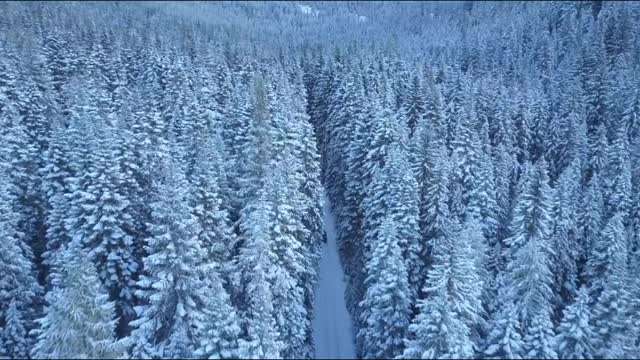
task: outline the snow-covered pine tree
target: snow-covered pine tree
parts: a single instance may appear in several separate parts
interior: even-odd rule
[[[418,313],[409,328],[411,335],[403,356],[407,358],[417,357],[428,358],[470,358],[474,356],[477,346],[474,342],[474,332],[481,319],[482,307],[480,302],[483,285],[478,265],[474,258],[474,243],[483,237],[481,227],[472,220],[462,228],[454,222],[448,220],[441,236],[432,240],[432,263],[423,291],[425,297],[418,301]]]
[[[335,87],[330,86],[335,80],[335,75],[332,63],[325,60],[324,56],[321,52],[317,51],[314,61],[312,65],[313,69],[314,86],[310,88],[308,102],[308,112],[310,119],[316,130],[316,135],[318,139],[319,149],[323,154],[326,149],[325,144],[327,143],[326,134],[327,133],[326,124],[329,114],[329,104],[331,95]],[[326,169],[325,157],[323,155],[321,165],[322,169]]]
[[[62,254],[56,258],[62,262],[55,267],[61,273],[57,275],[61,282],[46,294],[47,304],[44,317],[38,320],[40,327],[34,332],[37,336],[38,341],[31,351],[31,357],[39,359],[72,358],[128,358],[126,340],[117,340],[115,336],[116,319],[114,303],[109,301],[109,297],[99,280],[97,272],[86,253],[76,241],[73,241],[62,250]]]
[[[622,116],[624,124],[626,127],[629,138],[630,141],[639,137],[640,137],[640,92],[636,87],[633,91],[633,95],[627,99],[628,102],[623,111],[623,115]]]
[[[481,341],[484,336],[483,332],[487,327],[487,317],[486,308],[489,300],[488,293],[491,274],[487,271],[488,255],[488,250],[482,224],[478,220],[473,218],[464,222],[456,236],[452,252],[453,259],[452,263],[453,267],[451,283],[456,283],[458,294],[453,293],[454,308],[471,331],[471,339],[474,345],[474,350],[480,349]]]
[[[509,228],[510,224],[513,206],[515,199],[513,195],[516,182],[518,167],[516,156],[512,148],[503,143],[500,143],[493,148],[493,159],[495,166],[496,203],[498,207],[497,217],[499,225],[497,231],[498,247],[502,247],[504,239],[510,236]],[[498,264],[505,263],[501,255],[497,260]],[[497,266],[501,268],[502,264]]]
[[[160,104],[156,103],[158,95],[163,94],[158,83],[142,77],[137,81],[141,83],[132,90],[128,100],[124,106],[124,113],[131,118],[121,131],[121,140],[125,143],[120,149],[120,153],[116,156],[121,168],[121,172],[125,174],[121,188],[122,193],[130,203],[129,210],[132,214],[134,223],[129,225],[134,234],[134,254],[141,270],[142,259],[145,255],[145,241],[149,236],[149,226],[152,210],[149,205],[153,202],[153,181],[158,175],[161,170],[161,165],[168,155],[168,137],[166,123],[161,119]]]
[[[625,343],[625,349],[630,358],[640,353],[640,314],[638,311],[640,308],[640,282],[637,276],[635,276],[640,266],[640,259],[637,253],[630,253],[629,270],[627,273],[627,281],[629,285],[629,303],[627,307],[626,324],[628,330],[627,337],[629,341]]]
[[[16,55],[14,45],[3,40],[0,44],[0,48],[3,52],[5,54],[0,62],[0,71],[2,74],[0,77],[0,100],[2,101],[0,107],[0,116],[4,117],[7,116],[8,111],[14,111],[17,100],[16,82],[18,77],[17,60],[18,60]]]
[[[475,117],[475,113],[464,107],[460,109],[460,117],[457,121],[454,136],[451,142],[452,156],[452,161],[458,161],[452,164],[452,181],[451,186],[457,185],[460,192],[460,202],[459,206],[451,206],[452,214],[459,217],[459,221],[463,221],[469,216],[471,211],[479,212],[481,209],[474,207],[470,208],[471,203],[480,201],[481,193],[480,194],[481,158],[483,150],[483,145],[480,141],[477,130],[474,127]]]
[[[348,197],[333,206],[341,210],[335,213],[338,219],[345,217],[351,221],[338,230],[338,244],[346,264],[345,269],[351,280],[347,294],[347,303],[358,328],[362,328],[359,303],[364,298],[366,277],[366,264],[371,244],[382,220],[392,206],[385,201],[388,190],[384,185],[389,179],[383,179],[382,172],[388,161],[388,154],[395,142],[399,141],[399,128],[404,125],[396,121],[395,102],[389,83],[383,75],[381,79],[366,77],[371,81],[380,81],[379,85],[372,85],[379,91],[370,93],[368,100],[363,93],[358,74],[348,73],[354,78],[356,101],[350,106],[357,121],[346,120],[345,128],[350,135],[349,143],[346,148],[348,152],[345,167],[350,187],[344,192]]]
[[[531,125],[531,143],[530,147],[531,161],[535,162],[546,153],[543,148],[545,144],[545,139],[548,132],[550,114],[549,113],[549,100],[545,91],[543,91],[541,82],[535,80],[530,87],[531,97],[533,100],[530,106],[531,117],[530,121]]]
[[[262,189],[260,197],[249,204],[251,211],[245,212],[240,220],[240,228],[244,237],[243,245],[235,260],[236,264],[238,277],[235,285],[241,288],[243,297],[241,313],[244,322],[242,336],[239,340],[239,358],[279,358],[284,345],[279,340],[280,335],[277,330],[274,309],[274,296],[272,288],[272,282],[275,276],[274,271],[274,264],[278,260],[272,248],[269,228],[272,208],[266,193]]]
[[[190,86],[199,88],[196,90],[191,90],[182,96],[187,98],[183,113],[180,115],[182,126],[179,136],[176,136],[177,143],[183,148],[184,160],[186,166],[186,170],[185,174],[188,180],[191,181],[200,144],[204,138],[208,137],[213,133],[214,119],[211,112],[204,105],[209,100],[204,97],[207,89],[198,83]],[[197,77],[190,74],[189,77]],[[196,69],[190,71],[196,72]],[[193,79],[197,81],[201,79]]]
[[[370,245],[371,250],[367,264],[366,294],[364,300],[360,303],[363,326],[357,334],[360,340],[362,355],[366,358],[393,358],[401,353],[407,328],[409,324],[410,306],[409,290],[406,269],[399,244],[398,225],[395,219],[387,216],[379,226],[378,235]]]
[[[466,94],[470,94],[469,83],[457,65],[446,69],[447,73],[446,86],[443,86],[444,90],[443,123],[443,131],[440,135],[445,139],[448,151],[452,151],[452,144],[453,140],[456,135],[456,129],[458,121],[464,118],[465,98]]]
[[[339,242],[345,239],[345,244],[351,244],[351,253],[346,253],[343,248],[342,254],[347,260],[346,270],[352,281],[348,294],[347,301],[357,324],[356,329],[364,325],[358,324],[363,318],[360,314],[361,307],[358,307],[359,302],[363,300],[366,286],[364,287],[367,275],[365,262],[370,258],[368,254],[371,250],[371,245],[375,240],[381,222],[393,206],[385,201],[386,195],[391,191],[383,184],[388,184],[390,180],[389,171],[385,168],[389,163],[389,153],[401,138],[399,129],[402,124],[396,122],[396,113],[393,106],[394,101],[389,83],[385,79],[380,86],[381,94],[376,94],[371,103],[369,125],[370,129],[363,132],[364,138],[360,139],[361,151],[365,152],[360,171],[362,189],[364,190],[361,207],[364,223],[361,237],[356,233],[351,233],[349,228],[339,232]],[[336,217],[340,218],[342,214],[338,212]],[[362,244],[358,244],[358,239],[362,239]]]
[[[364,295],[365,264],[366,262],[363,230],[364,212],[363,203],[367,184],[372,180],[365,175],[366,158],[369,149],[368,137],[371,133],[372,121],[372,112],[370,101],[365,95],[364,82],[360,73],[355,70],[345,75],[349,81],[346,96],[348,113],[346,119],[342,133],[347,135],[342,156],[344,164],[343,178],[344,188],[340,198],[332,201],[333,206],[337,221],[337,239],[341,257],[350,281],[346,297],[348,308],[355,317],[356,321],[360,321],[357,315],[359,309],[357,305]],[[330,197],[334,187],[325,180]],[[333,170],[327,169],[325,173],[329,176],[333,174]]]
[[[207,253],[202,249],[198,240],[198,224],[189,207],[189,186],[180,167],[175,163],[177,156],[172,154],[164,161],[161,179],[156,179],[151,221],[149,227],[151,235],[146,248],[148,254],[144,259],[144,273],[139,280],[137,294],[143,301],[143,305],[136,307],[138,318],[130,323],[134,328],[129,339],[133,345],[132,356],[137,357],[152,357],[157,356],[170,358],[193,357],[194,352],[201,342],[203,329],[208,320],[207,311],[217,311],[209,308],[217,295],[211,293],[217,288],[212,286],[208,271]]]
[[[229,197],[229,216],[232,221],[237,221],[240,216],[240,212],[244,204],[241,194],[241,177],[244,171],[244,157],[243,153],[246,147],[250,146],[249,127],[252,123],[251,117],[253,110],[253,104],[250,97],[249,87],[239,82],[232,87],[232,96],[230,100],[231,104],[228,114],[228,119],[224,122],[223,139],[226,145],[225,148],[228,152],[227,167],[227,186],[231,189]]]
[[[567,121],[571,121],[571,119],[560,118],[557,116],[553,116],[549,122],[549,126],[547,130],[547,135],[544,140],[544,144],[545,158],[549,164],[550,170],[550,177],[553,183],[556,180],[562,171],[568,164],[570,160],[570,142],[563,141],[564,136],[567,134]]]
[[[378,219],[382,216],[391,217],[395,221],[398,234],[398,239],[405,265],[409,275],[410,295],[411,303],[414,302],[419,290],[420,270],[424,267],[419,257],[422,247],[418,225],[419,219],[419,209],[417,199],[415,195],[417,191],[417,185],[415,177],[410,167],[407,150],[403,143],[390,144],[385,166],[372,181],[367,189],[366,197],[363,202],[364,214],[367,218],[366,225],[375,227],[379,226]],[[372,239],[376,235],[367,229],[365,233],[365,239]]]
[[[422,299],[418,301],[419,313],[409,327],[410,339],[406,341],[404,352],[396,358],[405,359],[457,359],[472,358],[474,353],[473,344],[470,338],[470,330],[451,308],[451,304],[443,293],[444,289],[438,289],[431,293],[428,300]]]
[[[609,96],[610,92],[609,73],[607,68],[604,49],[603,34],[599,26],[588,33],[585,40],[587,43],[581,55],[584,57],[582,64],[582,73],[584,93],[583,91],[585,107],[586,119],[588,127],[589,140],[593,143],[598,137],[599,127],[606,125],[606,119],[609,114]]]
[[[515,152],[516,151],[519,164],[523,166],[528,162],[532,161],[530,152],[532,139],[532,128],[531,100],[527,93],[522,93],[514,99],[510,105],[512,106],[511,118],[515,129],[515,141],[513,144]]]
[[[28,358],[29,353],[30,339],[28,336],[24,321],[22,318],[22,313],[17,307],[15,298],[13,298],[5,312],[3,322],[3,328],[0,328],[0,356],[8,356],[8,358]]]
[[[209,266],[208,271],[204,274],[205,280],[210,288],[210,296],[204,312],[205,313],[199,342],[196,346],[194,353],[195,356],[211,359],[227,359],[239,357],[239,347],[238,343],[241,329],[240,329],[238,316],[235,310],[231,304],[229,295],[223,286],[223,281],[219,275],[215,266]]]
[[[363,172],[365,186],[369,186],[377,174],[379,170],[384,168],[388,162],[388,155],[391,149],[401,141],[401,124],[397,122],[397,114],[394,110],[391,89],[385,88],[378,98],[373,99],[371,106],[372,117],[369,121],[371,122],[371,128],[366,133],[365,143],[368,144],[366,149],[367,153],[365,157]]]
[[[553,359],[558,357],[556,353],[555,335],[553,325],[551,321],[550,314],[543,312],[534,316],[530,326],[528,326],[523,340],[524,342],[524,350],[528,358],[543,359]]]
[[[532,321],[537,315],[546,313],[550,315],[552,295],[553,275],[551,271],[551,258],[554,254],[550,241],[552,227],[551,214],[551,188],[549,187],[546,163],[543,158],[535,164],[529,164],[521,180],[520,192],[514,211],[511,226],[511,237],[505,240],[508,263],[506,270],[507,301],[513,301],[524,329],[532,325]]]
[[[135,229],[131,203],[124,192],[122,186],[126,181],[127,174],[120,172],[120,165],[117,152],[123,147],[113,125],[106,125],[96,130],[98,139],[95,150],[96,158],[93,169],[92,180],[87,186],[86,192],[88,196],[81,204],[82,212],[78,215],[87,219],[78,227],[72,228],[74,239],[78,239],[88,250],[88,255],[95,265],[100,279],[107,289],[112,299],[116,300],[116,306],[118,317],[123,319],[124,323],[119,326],[119,334],[126,326],[126,322],[134,317],[133,307],[136,301],[134,297],[134,288],[139,266],[136,256],[133,234]]]
[[[223,156],[222,141],[219,132],[206,133],[198,147],[194,165],[194,169],[191,179],[191,189],[193,193],[191,197],[193,212],[199,224],[199,231],[198,238],[201,248],[207,252],[207,258],[219,266],[222,279],[227,279],[231,258],[231,251],[234,245],[235,239],[228,212],[224,207],[222,195],[223,184],[226,180]]]
[[[143,189],[150,189],[150,184],[168,153],[168,137],[167,124],[161,117],[161,105],[156,98],[162,91],[160,85],[151,79],[147,79],[143,77],[142,79],[144,85],[134,91],[132,97],[129,107],[131,108],[130,114],[132,118],[130,126],[132,134],[132,140],[137,158],[138,171],[140,172],[138,181]],[[137,103],[135,99],[141,99]]]
[[[499,255],[502,249],[501,244],[498,240],[499,221],[498,216],[499,210],[496,200],[496,192],[494,166],[491,155],[491,146],[489,141],[488,126],[482,122],[480,132],[481,136],[480,141],[482,146],[479,152],[479,167],[476,181],[476,186],[472,188],[468,197],[469,202],[466,211],[466,217],[465,236],[471,240],[472,251],[476,254],[475,265],[479,277],[482,281],[478,288],[482,293],[481,299],[477,301],[477,311],[482,312],[483,316],[479,316],[469,325],[472,329],[474,340],[477,344],[481,338],[486,336],[482,333],[487,331],[486,310],[493,296],[491,285],[495,282],[496,269],[500,267],[500,259]],[[498,258],[494,258],[497,254]]]
[[[556,346],[556,352],[559,358],[569,358],[594,359],[594,341],[596,337],[591,321],[591,317],[589,305],[589,295],[586,287],[581,287],[574,302],[566,306],[563,312],[564,316],[556,331],[557,335],[555,340]]]
[[[342,253],[350,258],[345,264],[349,273],[361,270],[363,266],[362,257],[356,256],[350,256],[363,250],[361,245],[363,220],[364,220],[362,204],[367,184],[372,180],[364,176],[364,168],[369,145],[366,139],[371,130],[371,125],[367,118],[371,115],[369,105],[364,92],[362,77],[353,74],[349,74],[351,81],[350,97],[356,97],[349,109],[349,126],[350,138],[344,150],[344,160],[346,164],[344,175],[345,184],[343,205],[338,209],[341,213],[339,235]]]
[[[426,106],[425,93],[422,81],[422,76],[414,75],[408,90],[406,105],[404,106],[405,116],[407,120],[407,125],[409,129],[409,135],[413,137],[417,124],[421,123],[426,115]]]
[[[607,217],[619,212],[623,215],[623,222],[626,227],[629,222],[629,217],[631,209],[632,193],[632,172],[631,168],[628,138],[626,128],[621,121],[617,121],[619,128],[614,134],[614,138],[608,148],[606,170],[606,177],[607,181],[605,184],[605,208]]]
[[[413,135],[408,142],[408,149],[411,166],[416,176],[419,188],[423,188],[423,179],[426,175],[428,167],[424,164],[429,158],[430,153],[428,150],[429,145],[433,139],[436,139],[433,133],[434,131],[431,124],[421,117],[420,121],[416,125]]]
[[[628,249],[626,244],[627,238],[623,222],[623,213],[616,213],[608,222],[595,246],[594,256],[591,260],[590,268],[598,275],[593,281],[590,288],[591,297],[596,301],[591,310],[591,316],[595,334],[594,344],[596,351],[594,356],[605,358],[622,358],[628,355],[625,352],[629,341],[626,323],[626,318],[629,298],[629,285],[626,280]]]
[[[103,164],[109,160],[102,160],[107,150],[99,144],[99,138],[96,134],[98,129],[104,126],[104,121],[101,110],[98,106],[99,99],[103,95],[91,80],[85,76],[77,78],[65,86],[64,90],[66,95],[70,100],[68,123],[65,133],[64,152],[69,165],[69,176],[66,180],[68,191],[64,195],[67,207],[64,217],[64,227],[69,238],[62,241],[71,241],[77,237],[83,242],[93,230],[94,221],[100,220],[89,216],[90,210],[95,210],[97,201],[96,194],[89,191],[90,187],[97,185],[99,172],[97,166],[99,159]],[[64,244],[54,244],[49,251],[52,258],[56,257],[55,248],[61,248]],[[52,272],[50,282],[56,285],[56,272]]]
[[[582,255],[578,260],[577,258],[580,279],[583,284],[588,283],[597,277],[597,274],[593,273],[588,263],[595,254],[595,248],[604,225],[604,199],[600,182],[600,176],[596,173],[591,178],[585,190],[585,193],[580,202],[580,206],[578,210],[578,233],[580,248]]]
[[[552,236],[555,252],[553,264],[555,278],[554,283],[554,304],[557,314],[564,303],[570,303],[577,292],[578,282],[578,259],[584,258],[584,249],[579,246],[579,238],[577,222],[578,216],[578,200],[581,194],[580,183],[582,169],[579,160],[573,160],[560,175],[553,192],[552,218],[554,222]]]
[[[53,273],[52,266],[60,263],[54,259],[57,255],[61,247],[69,242],[70,237],[65,228],[65,219],[69,209],[69,205],[65,198],[69,193],[69,185],[68,181],[71,176],[69,164],[65,152],[66,131],[63,122],[59,120],[51,122],[52,131],[49,146],[44,155],[47,159],[45,167],[41,170],[42,184],[42,188],[46,201],[45,215],[46,231],[46,248],[43,254],[44,262],[48,274]],[[46,282],[51,285],[50,277]]]
[[[299,177],[295,170],[295,161],[289,151],[285,151],[283,162],[273,166],[274,170],[265,178],[265,191],[271,205],[268,239],[270,239],[272,248],[276,258],[274,265],[274,277],[272,286],[274,310],[277,331],[280,335],[279,340],[284,346],[280,353],[283,358],[299,358],[304,356],[305,348],[306,334],[310,326],[309,318],[304,303],[304,292],[309,288],[303,285],[303,281],[310,278],[309,270],[314,268],[310,258],[309,244],[305,241],[309,236],[299,214],[295,209],[299,209],[304,201],[303,194],[299,191],[300,183]]]
[[[36,57],[24,63],[18,89],[18,110],[21,116],[26,140],[25,149],[26,158],[20,160],[25,168],[28,181],[21,180],[24,194],[23,199],[27,217],[25,230],[29,234],[38,272],[39,279],[43,279],[47,272],[41,262],[41,255],[46,247],[46,239],[44,235],[46,198],[42,188],[43,179],[41,175],[47,160],[44,155],[50,141],[50,126],[53,115],[52,106],[54,101],[47,91],[48,80],[44,73],[42,57]]]
[[[271,106],[270,100],[274,98],[270,95],[273,91],[272,79],[256,74],[253,79],[250,89],[251,99],[251,111],[244,140],[246,145],[240,149],[240,156],[235,163],[239,171],[238,176],[240,195],[242,206],[246,207],[255,196],[262,185],[264,178],[268,171],[268,166],[273,156],[273,143],[275,139],[275,131],[272,119]]]
[[[0,167],[0,229],[0,233],[3,239],[0,243],[0,256],[2,260],[0,264],[0,342],[1,356],[20,358],[24,356],[24,350],[32,347],[33,339],[31,335],[23,336],[35,327],[33,321],[39,316],[42,294],[42,289],[37,280],[33,254],[25,233],[20,226],[20,217],[18,199],[11,172],[19,170],[13,168],[3,148]],[[8,105],[0,115],[0,120],[4,126],[11,125],[7,121],[16,116]]]
[[[289,339],[287,347],[283,352],[284,357],[302,357],[311,356],[313,345],[311,322],[315,285],[318,279],[317,268],[324,232],[322,227],[320,178],[318,155],[315,149],[315,137],[305,110],[305,92],[297,64],[289,64],[291,70],[283,69],[282,73],[278,72],[277,90],[273,102],[281,102],[274,109],[274,125],[277,131],[276,141],[281,148],[275,151],[274,165],[269,178],[276,182],[274,196],[277,217],[275,223],[283,226],[273,228],[281,233],[275,250],[294,281],[284,287],[291,287],[284,293],[276,297],[276,302],[283,300],[293,304],[300,304],[297,309],[293,306],[275,307],[284,319],[282,327],[290,330],[280,332],[283,339]],[[304,313],[306,319],[294,320]],[[304,298],[302,303],[298,300],[300,295]],[[304,338],[299,336],[304,331]],[[297,284],[297,288],[290,285]]]
[[[425,100],[425,111],[424,118],[433,132],[433,138],[445,141],[445,127],[443,115],[442,96],[441,92],[437,87],[431,70],[425,70],[426,83],[425,88],[426,93]]]
[[[587,175],[587,181],[595,174],[605,175],[601,173],[603,171],[607,161],[606,157],[607,155],[609,146],[607,141],[606,126],[603,124],[598,127],[595,135],[591,136],[588,143],[588,152]]]
[[[416,196],[418,189],[417,181],[410,167],[408,152],[404,144],[400,144],[395,147],[397,148],[390,150],[389,157],[390,166],[388,170],[391,174],[389,176],[392,183],[398,185],[388,190],[392,190],[387,197],[387,201],[393,205],[393,215],[398,223],[399,246],[401,247],[409,278],[409,283],[411,294],[411,302],[414,303],[420,288],[420,269],[424,268],[424,261],[419,257],[422,250],[423,244],[421,240],[419,228],[419,208],[418,199]]]
[[[420,178],[421,187],[420,196],[420,228],[422,235],[422,248],[421,257],[425,262],[425,266],[420,270],[421,274],[419,279],[423,284],[427,277],[427,271],[431,265],[431,254],[435,241],[447,233],[449,224],[449,181],[450,167],[444,141],[435,140],[429,143],[427,153],[429,154],[420,167],[421,171],[418,175],[423,174]]]
[[[486,342],[488,345],[484,351],[483,355],[493,359],[501,359],[505,358],[512,359],[521,359],[527,356],[524,350],[525,345],[520,332],[521,325],[518,319],[518,313],[513,304],[509,302],[502,305],[502,309],[493,322],[493,326]]]
[[[500,208],[498,207],[494,164],[490,153],[491,149],[487,139],[482,139],[482,146],[484,150],[479,155],[479,166],[476,187],[472,188],[469,198],[469,205],[467,209],[467,216],[479,219],[483,229],[483,233],[487,239],[488,244],[495,245],[497,241],[497,235],[499,227],[499,216]],[[483,126],[484,131],[485,135],[487,130]]]

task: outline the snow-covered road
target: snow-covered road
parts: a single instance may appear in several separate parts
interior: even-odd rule
[[[344,296],[346,288],[343,271],[339,258],[336,240],[336,234],[335,221],[329,201],[325,195],[324,204],[324,219],[327,236],[327,243],[323,250],[319,271],[319,283],[316,291],[315,312],[313,327],[316,349],[316,357],[326,359],[356,359],[352,330],[352,324],[350,316],[347,310]]]

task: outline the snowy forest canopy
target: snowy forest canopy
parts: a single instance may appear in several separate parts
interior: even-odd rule
[[[0,358],[313,358],[316,354],[312,325],[321,251],[326,240],[323,212],[324,193],[335,217],[339,253],[347,279],[346,300],[358,358],[640,358],[640,11],[640,2],[587,1],[515,2],[5,2],[0,5]]]

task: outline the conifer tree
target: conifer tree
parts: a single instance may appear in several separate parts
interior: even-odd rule
[[[472,358],[474,353],[473,344],[470,340],[469,329],[451,308],[451,304],[440,291],[435,291],[427,302],[421,298],[418,305],[419,313],[408,329],[413,336],[406,342],[406,346],[400,358],[415,359],[415,358],[426,359],[440,358],[445,359],[455,359]]]
[[[494,148],[495,177],[496,195],[496,203],[499,209],[497,215],[498,222],[497,237],[500,241],[496,244],[500,249],[503,245],[503,240],[510,236],[509,229],[511,217],[511,213],[515,200],[513,196],[516,180],[516,175],[518,170],[517,161],[515,155],[509,152],[512,150],[501,143]],[[500,263],[504,262],[500,255],[496,260]],[[498,268],[503,267],[499,264]]]
[[[422,83],[422,78],[419,76],[414,76],[409,89],[407,104],[404,109],[410,136],[412,136],[415,131],[417,124],[421,123],[426,114],[426,102],[424,98],[425,92]]]
[[[553,359],[558,357],[555,351],[556,346],[555,341],[555,335],[549,313],[536,314],[527,330],[524,339],[524,348],[527,357],[539,359]]]
[[[412,336],[402,356],[410,358],[414,356],[426,358],[469,358],[473,356],[477,346],[474,342],[474,333],[482,314],[480,299],[482,288],[482,281],[479,270],[473,256],[473,245],[482,235],[480,227],[470,222],[461,229],[457,224],[449,222],[443,236],[433,240],[433,263],[423,290],[426,296],[418,301],[419,312],[409,328]]]
[[[607,175],[606,192],[607,194],[605,203],[608,216],[619,212],[623,214],[623,221],[626,227],[629,221],[629,216],[631,209],[631,193],[632,183],[631,166],[629,160],[629,147],[628,138],[624,124],[617,120],[619,128],[614,134],[614,138],[608,149],[606,169]]]
[[[443,143],[428,148],[433,149],[430,153],[430,159],[422,166],[429,166],[429,170],[424,169],[426,175],[421,179],[422,185],[420,207],[420,226],[422,234],[422,250],[421,257],[427,260],[431,258],[431,252],[435,241],[446,234],[449,223],[449,194],[448,190],[450,181],[449,176],[450,170],[445,148]],[[424,282],[430,262],[427,262],[419,280]]]
[[[146,247],[147,255],[144,259],[144,274],[139,278],[137,295],[145,302],[136,308],[138,316],[131,324],[134,329],[130,337],[133,347],[133,357],[148,357],[157,356],[171,358],[192,357],[201,340],[202,332],[207,320],[207,312],[214,297],[207,264],[205,260],[207,255],[198,242],[199,225],[189,208],[189,187],[181,168],[176,165],[173,154],[163,165],[163,178],[156,180],[151,222],[149,226],[151,236]]]
[[[268,80],[261,76],[255,75],[251,89],[251,113],[247,127],[246,134],[246,145],[240,150],[241,154],[235,165],[239,167],[239,182],[241,200],[244,207],[256,194],[257,190],[261,188],[267,172],[267,167],[273,157],[273,146],[275,138],[275,130],[272,121],[272,104],[270,100],[273,99],[273,85]]]
[[[520,333],[520,323],[518,319],[517,311],[512,303],[508,303],[503,306],[501,311],[496,320],[487,340],[488,347],[483,351],[485,355],[491,358],[499,358],[520,359],[526,356],[524,349],[525,344]]]
[[[236,260],[239,277],[236,283],[244,289],[243,294],[246,300],[241,313],[246,325],[246,330],[239,342],[239,358],[272,358],[279,357],[284,344],[279,341],[279,334],[276,328],[276,321],[274,311],[274,296],[271,286],[271,282],[274,277],[274,264],[277,259],[271,247],[268,227],[271,208],[264,192],[251,205],[251,211],[243,214],[240,226],[246,239]]]
[[[609,221],[605,227],[595,247],[595,255],[592,259],[590,268],[596,273],[601,275],[591,284],[590,291],[595,301],[591,314],[594,330],[596,334],[595,342],[596,356],[604,358],[620,358],[625,356],[626,345],[628,340],[625,319],[628,307],[629,286],[626,281],[627,263],[627,256],[626,236],[621,213],[616,213]]]
[[[282,165],[277,165],[275,170],[265,180],[265,187],[272,205],[272,216],[269,221],[270,227],[269,237],[272,242],[272,247],[277,259],[274,272],[275,276],[273,280],[274,310],[277,328],[280,335],[280,340],[284,345],[281,355],[286,358],[298,358],[303,356],[306,336],[306,332],[310,326],[307,310],[304,306],[304,291],[308,288],[302,285],[302,281],[310,278],[309,272],[313,267],[308,243],[304,240],[309,238],[308,232],[297,213],[294,209],[300,208],[304,200],[303,195],[299,189],[299,180],[294,172]],[[284,163],[291,164],[295,161],[287,151],[284,155],[285,159]]]
[[[56,272],[51,268],[60,262],[54,259],[57,255],[61,247],[67,244],[71,238],[65,228],[65,219],[69,210],[69,204],[64,197],[69,195],[70,189],[71,170],[65,152],[65,137],[66,132],[64,125],[60,120],[52,124],[52,134],[48,149],[45,153],[47,160],[46,166],[41,170],[42,182],[42,190],[47,201],[47,206],[45,212],[45,221],[47,226],[46,235],[47,242],[45,252],[43,253],[44,263],[47,267],[48,274]],[[49,284],[51,284],[51,279],[47,279]]]
[[[15,299],[12,299],[5,313],[4,325],[0,334],[0,354],[3,356],[7,356],[10,358],[27,358],[29,354],[29,339],[22,315],[20,310],[18,310]]]
[[[109,301],[108,295],[99,280],[95,268],[78,243],[74,241],[64,248],[63,253],[59,258],[62,263],[55,268],[60,270],[60,284],[46,294],[47,305],[45,312],[45,316],[38,320],[40,327],[36,332],[38,341],[31,351],[31,356],[38,359],[57,358],[128,358],[126,349],[127,345],[126,340],[117,340],[115,336],[115,329],[116,323],[114,303]]]
[[[193,212],[199,225],[198,239],[201,247],[208,253],[207,259],[219,266],[224,279],[230,269],[231,251],[234,245],[234,235],[228,212],[224,207],[222,190],[225,180],[225,171],[222,157],[224,153],[220,147],[222,140],[219,133],[214,133],[203,136],[196,158],[191,183],[192,194],[191,199]]]
[[[556,346],[557,344],[557,355],[561,358],[571,358],[592,359],[594,356],[594,346],[593,342],[596,337],[591,320],[588,291],[585,286],[578,291],[578,294],[574,302],[566,307],[563,312],[564,316],[557,329]]]
[[[549,313],[552,299],[552,293],[553,275],[551,271],[551,258],[554,254],[550,244],[551,226],[551,190],[548,183],[546,163],[542,158],[536,165],[529,165],[522,179],[520,190],[511,225],[511,237],[505,240],[508,246],[507,251],[508,264],[506,269],[507,277],[507,296],[509,301],[514,301],[521,322],[525,329],[532,325],[533,318],[540,314]]]
[[[371,245],[372,250],[367,265],[367,278],[365,284],[367,288],[364,300],[359,305],[363,308],[361,315],[364,326],[358,333],[364,358],[392,358],[400,354],[403,346],[402,342],[409,323],[410,300],[408,297],[409,291],[407,279],[407,274],[398,242],[397,224],[392,218],[386,218],[380,226],[378,238]]]
[[[460,206],[452,206],[451,210],[453,215],[458,216],[460,221],[464,221],[471,211],[480,212],[479,208],[470,208],[471,203],[480,201],[481,194],[480,193],[481,160],[483,148],[477,133],[472,124],[475,119],[471,119],[474,114],[463,107],[460,114],[461,118],[457,120],[455,131],[455,135],[451,143],[452,153],[452,160],[456,161],[453,165],[453,180],[452,185],[459,185],[460,193]],[[477,192],[474,197],[474,192]]]
[[[88,255],[96,266],[100,280],[108,290],[112,299],[117,299],[116,304],[118,315],[127,321],[134,317],[134,287],[139,265],[135,255],[135,246],[132,234],[134,230],[131,203],[124,193],[121,185],[125,182],[126,174],[121,174],[117,154],[121,143],[114,133],[116,129],[107,127],[98,130],[98,135],[102,139],[94,150],[98,156],[94,164],[92,178],[86,189],[85,198],[79,205],[82,209],[81,216],[85,217],[86,221],[73,228],[73,236],[81,241],[89,249]],[[121,329],[127,326],[121,323]]]
[[[587,265],[587,261],[595,255],[595,247],[601,232],[604,226],[604,200],[602,190],[600,183],[600,176],[596,174],[590,179],[581,202],[578,214],[578,229],[580,241],[580,246],[582,255],[578,260],[581,281],[585,282],[593,280],[597,277]]]
[[[214,263],[208,267],[204,276],[206,281],[210,287],[210,297],[206,308],[199,341],[194,352],[194,356],[209,358],[217,358],[224,359],[239,357],[239,346],[238,344],[241,330],[235,309],[231,304],[229,295],[223,286],[223,282]]]
[[[0,243],[0,256],[3,260],[0,265],[0,336],[2,356],[19,358],[25,356],[25,351],[31,348],[33,344],[33,336],[27,335],[35,326],[34,321],[39,315],[41,303],[42,289],[37,280],[33,254],[25,236],[19,225],[19,213],[15,210],[17,201],[10,175],[11,165],[4,161],[0,167],[0,172],[2,179],[0,183],[0,233],[3,239]]]
[[[552,213],[554,223],[552,233],[552,239],[555,251],[554,262],[554,291],[557,295],[555,301],[556,305],[567,303],[576,295],[578,283],[578,264],[580,257],[584,258],[584,250],[579,245],[579,232],[577,224],[578,213],[577,200],[580,196],[580,188],[581,168],[578,160],[574,160],[560,175],[554,190]]]
[[[606,164],[606,158],[608,151],[608,144],[606,132],[606,128],[603,124],[597,128],[597,132],[592,137],[594,138],[589,140],[588,154],[588,158],[587,179],[590,179],[595,173],[602,175],[602,172]]]
[[[367,218],[366,225],[375,228],[379,224],[376,220],[383,216],[391,216],[397,223],[397,228],[399,239],[398,245],[401,249],[406,268],[409,273],[409,283],[411,287],[411,299],[415,298],[419,288],[420,270],[423,266],[419,257],[422,247],[418,225],[419,208],[415,196],[417,189],[417,184],[409,165],[407,152],[402,144],[396,144],[389,151],[385,168],[380,171],[367,188],[366,198],[363,202],[364,214]],[[365,232],[365,242],[376,236],[373,229],[366,227]]]

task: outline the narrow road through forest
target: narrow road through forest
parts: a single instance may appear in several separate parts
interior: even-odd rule
[[[313,327],[316,350],[316,358],[331,359],[356,359],[352,327],[352,322],[345,303],[345,285],[343,269],[339,258],[336,237],[335,219],[328,198],[324,195],[324,221],[327,238],[327,243],[324,247],[319,269],[319,283],[316,291],[315,312]]]

